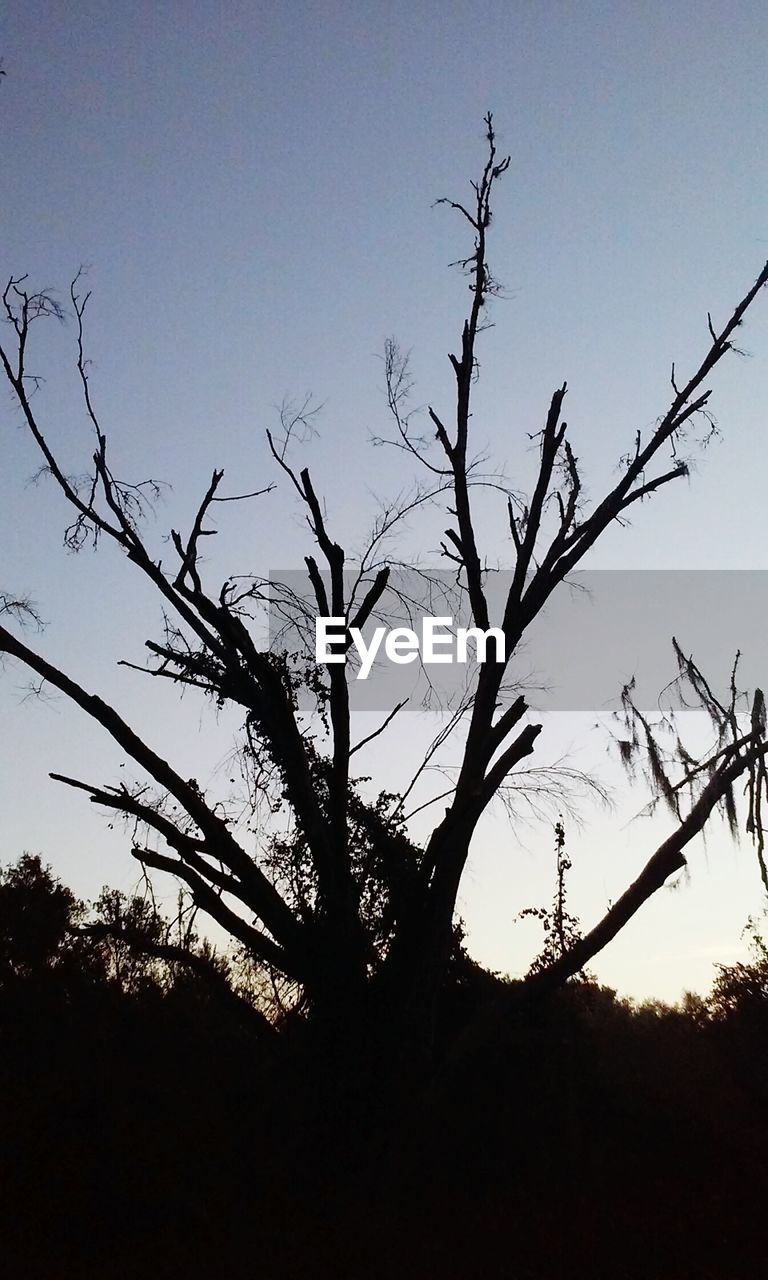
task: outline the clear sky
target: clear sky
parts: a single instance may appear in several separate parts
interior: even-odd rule
[[[490,261],[507,292],[482,343],[475,437],[523,488],[533,469],[527,433],[539,429],[552,390],[567,378],[570,433],[594,494],[610,478],[623,451],[667,407],[670,362],[688,369],[706,347],[706,312],[723,319],[768,257],[765,65],[768,11],[761,3],[519,3],[66,3],[7,4],[0,29],[3,178],[2,273],[28,271],[33,282],[63,290],[80,263],[90,264],[92,387],[120,470],[172,481],[152,536],[187,520],[215,465],[224,467],[233,489],[260,487],[274,477],[263,437],[283,396],[312,390],[326,408],[309,459],[341,541],[352,547],[370,523],[374,494],[393,494],[409,480],[399,456],[370,448],[369,434],[386,428],[380,353],[388,334],[412,350],[417,400],[449,410],[452,375],[444,354],[455,346],[467,298],[466,283],[446,265],[468,249],[460,220],[430,206],[438,195],[462,195],[483,157],[482,115],[490,107],[511,166],[497,197]],[[188,700],[178,715],[172,695],[114,665],[117,656],[140,660],[143,639],[155,633],[153,601],[110,550],[71,558],[59,549],[66,513],[49,484],[28,485],[38,462],[4,393],[1,419],[0,532],[2,588],[31,593],[48,623],[40,646],[116,703],[203,782],[222,775],[227,731]],[[734,359],[716,375],[714,406],[722,432],[692,479],[641,508],[630,529],[615,530],[589,562],[592,568],[765,568],[764,448],[768,361],[768,298],[761,299],[743,334],[751,360]],[[122,759],[69,707],[22,702],[22,673],[9,669],[0,681],[2,858],[40,849],[76,891],[93,895],[104,881],[129,887],[137,876],[122,838],[79,796],[63,794],[45,776],[50,768],[110,781]],[[694,855],[689,883],[653,903],[596,966],[599,976],[629,992],[670,996],[709,983],[712,960],[733,958],[746,916],[762,907],[753,854],[716,832]],[[513,923],[520,908],[549,899],[552,877],[551,832],[534,829],[512,835],[495,819],[484,834],[461,902],[477,956],[518,973],[538,946],[533,925]],[[623,790],[617,813],[572,833],[573,903],[589,922],[622,890],[665,825],[623,827],[638,795]],[[307,544],[293,499],[282,487],[256,508],[231,507],[211,557],[211,573],[299,565]],[[72,325],[42,330],[32,367],[49,378],[38,400],[51,437],[71,471],[84,469],[89,445],[70,376]],[[569,742],[598,764],[606,758],[587,717],[559,717],[547,726],[553,757]],[[504,559],[503,512],[488,510],[482,525]],[[396,784],[392,750],[371,757],[387,786]]]

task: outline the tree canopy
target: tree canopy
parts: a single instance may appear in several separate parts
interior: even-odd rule
[[[334,1034],[431,1047],[437,1008],[452,974],[468,972],[457,926],[457,897],[482,818],[537,751],[542,730],[524,693],[509,685],[509,665],[533,624],[611,526],[690,473],[685,458],[710,428],[710,376],[731,352],[747,312],[768,280],[768,263],[724,322],[708,317],[709,343],[699,363],[686,375],[672,367],[670,400],[653,427],[627,441],[616,480],[589,501],[572,433],[563,418],[567,386],[555,388],[537,434],[538,470],[532,491],[524,497],[498,474],[483,471],[473,447],[473,395],[489,305],[500,291],[488,257],[495,190],[509,169],[488,113],[485,161],[465,200],[440,199],[468,231],[469,245],[458,265],[466,276],[471,301],[449,360],[455,409],[450,418],[428,407],[429,433],[418,433],[408,406],[409,363],[393,339],[385,347],[386,388],[392,431],[387,439],[423,477],[417,487],[379,516],[363,553],[353,557],[336,540],[323,497],[296,456],[312,423],[312,405],[284,405],[280,432],[267,433],[277,479],[304,510],[313,545],[305,560],[306,578],[316,618],[343,618],[349,654],[352,628],[362,629],[387,609],[397,563],[390,542],[402,519],[436,504],[449,519],[440,550],[475,629],[497,628],[505,643],[478,666],[466,696],[446,712],[437,744],[451,734],[461,741],[460,762],[446,789],[430,801],[442,810],[424,843],[413,836],[403,798],[368,785],[355,758],[374,737],[397,732],[400,702],[389,709],[376,733],[356,742],[350,698],[351,662],[316,665],[303,654],[258,641],[252,611],[270,596],[265,571],[208,583],[202,548],[230,501],[258,500],[276,481],[269,477],[252,493],[226,492],[223,472],[215,469],[188,531],[171,530],[174,565],[149,544],[143,517],[159,491],[155,481],[128,482],[115,474],[86,354],[86,317],[90,299],[81,273],[74,278],[67,305],[14,275],[4,289],[5,335],[0,360],[22,420],[71,513],[63,542],[72,550],[103,544],[121,553],[153,587],[164,618],[161,638],[148,640],[150,678],[165,679],[238,709],[242,725],[239,749],[248,771],[251,807],[244,823],[152,746],[152,727],[130,725],[113,706],[30,646],[20,625],[33,616],[29,602],[8,592],[1,599],[0,649],[68,698],[119,744],[141,774],[134,784],[52,776],[128,822],[133,856],[146,872],[167,872],[184,884],[196,908],[210,916],[285,993],[285,1002]],[[685,848],[718,810],[736,827],[736,784],[747,786],[747,824],[763,866],[766,730],[762,692],[741,693],[735,666],[724,698],[678,645],[679,682],[712,719],[715,743],[702,755],[676,736],[669,751],[627,687],[622,697],[627,729],[620,748],[627,763],[644,760],[653,788],[668,803],[671,831],[602,918],[582,931],[565,928],[561,910],[558,942],[524,983],[530,993],[556,988],[581,972],[655,892],[686,864]],[[61,459],[55,426],[42,421],[28,357],[40,321],[75,318],[75,370],[91,435],[90,471],[74,479]],[[488,555],[479,542],[477,513],[499,511],[499,533],[510,553],[509,585],[496,617],[489,591]],[[166,945],[119,912],[100,923],[103,935],[155,954]],[[494,989],[494,1016],[508,1016],[509,991]],[[301,610],[301,601],[286,597],[285,609]],[[272,821],[277,811],[290,815],[288,824]]]

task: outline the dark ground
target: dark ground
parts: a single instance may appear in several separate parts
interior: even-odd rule
[[[0,1223],[4,1275],[30,1277],[305,1277],[480,1280],[485,1277],[694,1280],[733,1280],[765,1274],[765,1243],[768,1017],[751,1012],[725,1022],[661,1010],[633,1012],[593,987],[564,993],[549,1007],[520,1015],[491,1050],[442,1081],[427,1097],[405,1099],[400,1120],[382,1116],[373,1098],[362,1120],[356,1100],[330,1085],[309,1051],[296,1051],[289,1063],[272,1064],[246,1034],[188,995],[148,992],[139,997],[91,986],[65,996],[50,976],[7,986],[2,999],[0,1090]]]

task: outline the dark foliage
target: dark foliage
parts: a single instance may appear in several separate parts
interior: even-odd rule
[[[483,1277],[733,1280],[761,1273],[761,1209],[768,1186],[764,1158],[768,1104],[762,1069],[768,1044],[768,962],[757,934],[752,962],[721,969],[709,1001],[691,997],[678,1009],[655,1004],[635,1007],[589,981],[568,986],[547,1000],[520,999],[515,1016],[481,1053],[445,1066],[427,1092],[405,1087],[397,1101],[321,1058],[301,1035],[281,1037],[278,1057],[217,988],[184,966],[155,961],[141,974],[120,968],[103,937],[83,932],[86,910],[35,858],[25,857],[0,875],[0,1182],[0,1232],[5,1274],[29,1277],[262,1277],[400,1280]],[[458,934],[443,1017],[460,1025],[495,989],[499,980],[464,960]]]

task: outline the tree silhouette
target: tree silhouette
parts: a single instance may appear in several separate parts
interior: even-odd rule
[[[567,385],[555,389],[538,437],[538,474],[527,500],[503,486],[505,531],[513,549],[513,569],[501,616],[492,616],[486,568],[474,521],[478,486],[485,484],[471,453],[472,399],[487,302],[499,292],[486,256],[495,188],[507,170],[488,114],[486,162],[467,202],[441,200],[471,228],[471,250],[458,264],[467,276],[471,301],[451,363],[456,411],[451,422],[429,407],[432,441],[416,434],[407,406],[408,364],[393,341],[384,353],[394,443],[428,475],[428,484],[406,506],[410,512],[428,500],[442,502],[451,519],[442,548],[478,629],[501,628],[506,650],[480,665],[469,695],[444,730],[462,733],[460,767],[443,797],[443,814],[423,845],[410,835],[400,796],[369,797],[353,770],[353,756],[366,744],[353,742],[347,663],[316,667],[293,654],[257,644],[249,625],[248,606],[266,595],[264,578],[230,578],[212,589],[204,580],[200,546],[222,504],[264,493],[226,494],[216,469],[187,535],[172,530],[176,568],[163,564],[146,542],[141,521],[158,490],[154,482],[127,483],[113,472],[105,433],[94,405],[84,343],[84,320],[90,296],[76,276],[69,295],[77,333],[76,368],[94,443],[90,476],[76,481],[66,472],[38,414],[27,357],[34,324],[66,313],[49,291],[31,292],[24,277],[11,277],[2,296],[10,341],[0,348],[3,369],[27,428],[72,514],[64,539],[70,549],[104,541],[117,547],[153,586],[166,618],[164,637],[146,643],[154,661],[150,673],[238,708],[243,721],[242,751],[255,794],[267,802],[252,845],[237,836],[227,811],[151,747],[151,725],[140,733],[110,705],[30,647],[9,616],[0,628],[0,649],[71,700],[120,745],[148,781],[134,786],[98,784],[59,774],[51,775],[134,825],[133,855],[145,869],[170,873],[184,883],[194,900],[285,992],[286,1003],[337,1034],[428,1045],[437,1003],[457,957],[456,900],[479,823],[491,804],[516,780],[536,747],[543,725],[531,721],[527,699],[505,687],[510,660],[543,608],[614,522],[689,472],[680,450],[709,429],[707,377],[734,347],[734,335],[768,277],[768,263],[720,329],[709,317],[709,348],[687,379],[672,372],[671,402],[648,434],[637,433],[622,462],[619,477],[594,503],[586,500],[580,467],[562,418]],[[671,802],[674,827],[620,899],[582,936],[566,931],[550,957],[527,980],[530,991],[552,989],[583,969],[669,877],[685,865],[684,850],[718,808],[732,814],[735,782],[746,779],[750,793],[749,827],[762,854],[761,798],[765,788],[765,720],[760,714],[740,716],[734,681],[731,700],[718,701],[692,660],[681,655],[681,678],[714,719],[718,741],[710,753],[693,755],[681,743],[662,766],[653,726],[641,718],[628,691],[624,707],[632,727],[627,759],[642,746],[655,767],[652,780]],[[305,563],[317,617],[339,617],[359,629],[381,608],[391,587],[390,565],[370,556],[355,561],[336,540],[309,471],[293,466],[291,448],[312,423],[311,405],[284,406],[282,437],[268,436],[275,464],[304,507],[315,546]],[[117,919],[101,927],[141,949],[163,945]],[[402,504],[387,510],[371,537],[378,550],[405,512]],[[268,816],[280,804],[291,813],[290,833],[278,835]],[[7,597],[4,611],[23,621],[25,602]],[[500,988],[493,1017],[504,1017],[512,993]],[[309,693],[316,709],[310,730],[299,696]],[[401,705],[396,705],[376,733],[385,733]]]
[[[531,973],[547,970],[556,961],[566,956],[581,938],[579,919],[567,910],[567,875],[573,866],[566,849],[565,827],[561,815],[555,825],[556,887],[551,908],[539,907],[525,908],[520,914],[520,918],[534,918],[541,922],[545,935],[542,950],[531,965]]]

